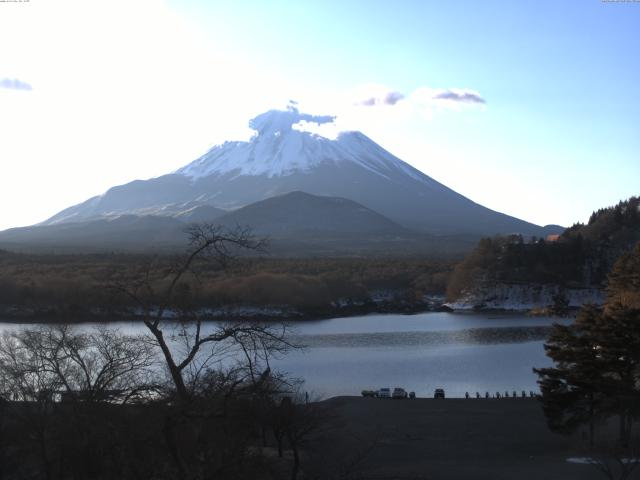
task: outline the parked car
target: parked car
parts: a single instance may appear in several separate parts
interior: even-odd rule
[[[407,393],[403,388],[397,387],[393,390],[392,394],[392,398],[395,399],[406,399],[407,397]]]
[[[377,397],[379,393],[373,390],[362,390],[361,394],[362,394],[363,397]]]
[[[380,388],[378,392],[378,397],[381,398],[391,398],[391,390],[392,389],[384,387],[386,388]]]
[[[434,392],[434,398],[436,399],[440,398],[444,399],[445,397],[445,393],[444,389],[440,388],[436,388]]]
[[[411,399],[415,399],[416,397],[416,395],[414,391],[410,391],[412,392],[409,392],[409,398]]]

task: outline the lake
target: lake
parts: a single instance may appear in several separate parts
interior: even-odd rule
[[[463,397],[468,390],[471,394],[488,392],[537,391],[536,377],[531,368],[552,365],[544,353],[543,344],[553,323],[560,320],[543,317],[527,317],[521,314],[443,313],[430,312],[412,315],[371,315],[299,322],[292,324],[291,340],[306,347],[273,361],[272,367],[306,380],[304,389],[314,398],[341,395],[359,395],[361,390],[400,386],[421,396],[432,396],[434,388],[444,388],[448,397]],[[140,323],[120,322],[115,324],[121,331],[129,333],[144,333],[144,328]],[[18,328],[22,325],[0,324],[0,329]]]
[[[449,397],[463,397],[465,393],[506,391],[539,390],[532,368],[552,365],[544,352],[543,344],[549,332],[549,327],[559,319],[511,314],[443,313],[430,312],[413,315],[375,315],[305,322],[295,326],[295,339],[308,346],[305,350],[291,353],[274,364],[279,368],[306,380],[306,389],[320,396],[330,396],[342,394],[359,394],[361,390],[400,386],[421,396],[432,396],[434,388],[444,388]]]

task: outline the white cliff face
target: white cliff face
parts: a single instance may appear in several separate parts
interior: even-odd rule
[[[541,285],[507,284],[500,283],[490,287],[480,287],[472,292],[466,292],[462,297],[446,305],[456,310],[468,310],[480,307],[484,309],[517,310],[522,311],[548,307],[554,304],[554,296],[561,292],[568,301],[570,307],[578,308],[586,304],[593,304],[600,305],[604,303],[605,295],[603,290],[595,288],[570,288],[562,289],[557,285]]]

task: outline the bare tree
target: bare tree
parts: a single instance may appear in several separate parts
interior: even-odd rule
[[[296,480],[300,473],[302,457],[302,449],[323,430],[330,426],[331,413],[329,407],[319,402],[308,403],[300,391],[300,383],[297,390],[288,395],[281,396],[279,403],[275,404],[271,415],[272,421],[272,430],[277,444],[279,457],[282,457],[285,438],[292,454],[293,460],[291,471],[291,479]]]
[[[2,397],[8,398],[11,415],[9,426],[13,436],[12,451],[21,458],[14,466],[19,478],[27,477],[64,478],[63,472],[67,469],[85,472],[76,478],[82,477],[99,463],[94,460],[99,444],[105,446],[118,432],[113,421],[125,412],[120,406],[133,400],[148,398],[155,390],[153,379],[157,357],[153,347],[143,338],[124,335],[115,330],[101,328],[85,331],[67,326],[50,326],[31,329],[9,331],[0,336],[0,385]]]
[[[224,268],[237,257],[238,252],[245,250],[257,252],[263,251],[266,241],[254,236],[248,228],[237,228],[229,230],[209,224],[189,226],[189,248],[185,256],[177,261],[174,267],[165,273],[163,286],[157,287],[152,281],[153,274],[148,271],[136,283],[118,284],[113,287],[134,302],[142,313],[144,323],[161,352],[178,399],[183,402],[190,400],[202,375],[223,358],[232,356],[245,358],[244,368],[248,367],[248,380],[253,381],[268,365],[269,356],[275,353],[282,353],[290,346],[285,337],[286,329],[283,325],[275,326],[254,322],[231,322],[217,323],[213,326],[204,324],[196,309],[187,307],[184,296],[186,288],[183,280],[188,276],[199,280],[197,267],[204,260],[211,260]]]
[[[0,375],[5,393],[11,400],[24,401],[54,401],[64,399],[91,401],[118,401],[124,403],[156,387],[156,383],[148,380],[153,377],[155,358],[152,348],[143,338],[124,335],[114,329],[98,328],[88,332],[81,332],[67,325],[12,331],[4,334],[0,339]]]

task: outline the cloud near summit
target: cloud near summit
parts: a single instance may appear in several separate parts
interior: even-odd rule
[[[388,91],[388,92],[376,95],[373,95],[361,100],[356,101],[356,105],[365,106],[387,105],[392,106],[405,98],[404,94],[400,92],[396,91]]]
[[[463,103],[476,104],[486,104],[486,102],[478,93],[468,90],[448,89],[434,95],[433,98],[435,100],[443,100]]]
[[[312,133],[334,140],[343,132],[352,131],[362,131],[374,138],[384,138],[385,128],[380,127],[388,124],[390,120],[395,126],[410,120],[414,123],[415,119],[433,120],[439,112],[449,111],[458,112],[485,109],[487,102],[480,93],[472,89],[419,87],[409,92],[405,92],[379,84],[362,84],[350,89],[322,97],[315,95],[312,101],[304,98],[301,109],[311,112],[323,112],[331,111],[336,116],[312,115],[298,112],[298,102],[289,102],[287,109],[297,122],[291,126],[296,130]]]
[[[457,109],[464,107],[479,106],[486,105],[486,101],[477,91],[469,89],[449,88],[444,89],[424,86],[416,88],[413,92],[406,95],[400,91],[377,85],[367,85],[359,88],[355,91],[353,104],[358,107],[392,107],[398,105],[408,105],[420,108]]]

